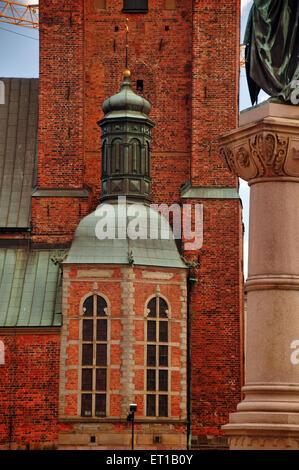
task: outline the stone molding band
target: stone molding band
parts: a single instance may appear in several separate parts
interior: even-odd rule
[[[51,188],[35,188],[32,193],[32,197],[41,198],[55,197],[74,198],[88,198],[90,194],[90,192],[87,188],[79,189],[71,189]]]
[[[180,194],[182,199],[240,199],[240,197],[237,188],[231,187],[225,187],[221,188],[217,187],[207,187],[191,186],[190,182],[187,182],[181,189]]]
[[[248,186],[251,186],[255,184],[261,183],[276,182],[280,182],[280,183],[284,182],[299,183],[299,178],[295,177],[282,176],[278,177],[268,177],[267,179],[263,178],[255,178],[251,180],[248,181]]]
[[[272,275],[252,276],[248,277],[245,286],[246,291],[269,290],[277,289],[294,290],[299,290],[299,275],[287,275],[282,274],[278,275]]]
[[[265,384],[261,383],[259,384],[248,384],[242,387],[242,392],[245,393],[246,398],[236,407],[238,411],[292,411],[299,411],[299,403],[298,399],[299,395],[299,383],[282,384],[272,383]]]

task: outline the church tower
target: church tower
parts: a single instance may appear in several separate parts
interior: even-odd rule
[[[110,447],[129,448],[131,435],[126,419],[131,401],[137,404],[135,445],[140,448],[171,449],[201,449],[228,448],[222,428],[240,401],[243,367],[242,334],[243,297],[242,220],[237,178],[226,169],[219,156],[219,137],[238,125],[239,33],[240,0],[40,0],[40,75],[38,81],[7,81],[4,125],[16,121],[16,110],[20,109],[18,124],[26,127],[13,139],[7,131],[7,162],[3,190],[12,192],[4,201],[13,214],[0,223],[10,224],[24,207],[18,227],[2,226],[0,252],[3,268],[0,274],[0,290],[3,294],[0,313],[0,346],[5,348],[5,364],[0,365],[3,379],[0,397],[3,425],[0,429],[0,446],[20,448],[45,448],[53,445],[68,448]],[[168,237],[169,233],[177,234],[177,213],[184,215],[184,207],[192,216],[179,238]],[[23,181],[24,198],[20,201],[20,184],[10,185],[12,171],[16,172],[16,181]],[[172,208],[168,223],[156,207]],[[126,55],[131,74],[122,75]]]

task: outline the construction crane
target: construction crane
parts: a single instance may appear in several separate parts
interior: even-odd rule
[[[35,29],[39,29],[39,6],[36,4],[24,4],[17,2],[9,0],[0,0],[0,21],[7,23],[16,25]]]

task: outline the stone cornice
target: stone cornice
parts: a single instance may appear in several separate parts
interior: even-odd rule
[[[238,189],[231,187],[197,187],[193,186],[192,187],[190,183],[185,185],[181,190],[181,198],[184,199],[239,199]]]
[[[33,192],[32,193],[32,197],[43,198],[55,197],[74,198],[88,198],[90,194],[90,190],[86,188],[80,189],[73,189],[51,188],[34,188]]]
[[[43,334],[50,335],[60,335],[61,331],[61,327],[44,327],[40,326],[42,327],[1,327],[0,330],[0,336],[17,335],[22,335],[26,334],[31,335],[45,335]]]

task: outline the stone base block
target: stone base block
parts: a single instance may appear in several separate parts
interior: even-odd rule
[[[263,412],[238,412],[230,415],[230,423],[222,427],[228,438],[230,450],[299,450],[299,413],[289,413],[279,412],[275,413]]]

